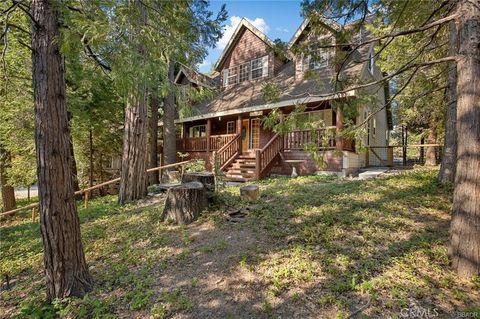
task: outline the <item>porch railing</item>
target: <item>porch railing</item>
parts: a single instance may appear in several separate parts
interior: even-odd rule
[[[225,134],[223,135],[211,135],[210,138],[210,150],[218,150],[232,140],[237,134]]]
[[[265,173],[267,172],[271,165],[279,154],[283,151],[284,147],[284,137],[278,133],[261,149],[256,151],[256,178],[258,179],[262,178]]]
[[[207,151],[207,137],[198,137],[194,138],[177,139],[177,149],[185,151]],[[237,134],[225,134],[223,135],[211,135],[209,138],[209,150],[211,151],[220,149],[222,147],[232,140]]]
[[[219,150],[214,152],[213,157],[216,164],[222,171],[226,167],[231,163],[233,159],[240,154],[241,145],[240,143],[241,141],[240,134],[234,134],[233,138],[223,146]]]
[[[335,135],[329,137],[328,141],[325,141],[325,131],[334,129],[336,127],[332,126],[324,129],[317,129],[314,133],[310,130],[295,130],[287,133],[283,136],[284,142],[284,149],[289,150],[303,150],[305,144],[313,142],[317,145],[318,148],[335,148]]]

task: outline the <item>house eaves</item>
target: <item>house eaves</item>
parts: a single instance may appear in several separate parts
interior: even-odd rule
[[[294,105],[300,104],[304,104],[316,102],[339,99],[343,98],[352,97],[356,95],[356,91],[353,90],[348,92],[339,94],[335,94],[330,96],[310,97],[306,97],[288,100],[283,101],[279,102],[241,108],[217,112],[208,113],[175,120],[175,123],[181,123],[217,117],[240,114],[273,109]]]

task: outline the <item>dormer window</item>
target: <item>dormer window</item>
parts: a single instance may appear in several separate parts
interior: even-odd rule
[[[224,86],[232,85],[237,83],[241,83],[245,81],[259,79],[268,76],[268,55],[266,56],[252,60],[248,62],[223,70],[223,82]]]
[[[330,58],[330,52],[324,49],[311,55],[304,55],[303,59],[302,60],[302,69],[304,72],[308,70],[315,70],[328,66]]]

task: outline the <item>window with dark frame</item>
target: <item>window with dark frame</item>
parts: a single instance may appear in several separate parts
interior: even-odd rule
[[[196,125],[198,126],[194,126],[190,127],[189,132],[189,136],[190,138],[194,138],[205,137],[206,135],[206,125]]]

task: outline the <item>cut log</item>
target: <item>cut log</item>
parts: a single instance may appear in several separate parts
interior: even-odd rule
[[[213,173],[207,172],[190,172],[184,174],[182,179],[182,183],[185,183],[195,181],[202,183],[206,190],[206,195],[208,200],[211,200],[213,198],[215,190],[215,177]]]
[[[255,200],[258,198],[259,194],[259,187],[255,185],[248,185],[240,187],[240,196],[243,198],[251,200]]]
[[[171,220],[177,224],[188,224],[196,220],[206,206],[206,193],[203,184],[199,182],[189,182],[170,188],[167,194],[165,205],[161,218],[163,220]]]

